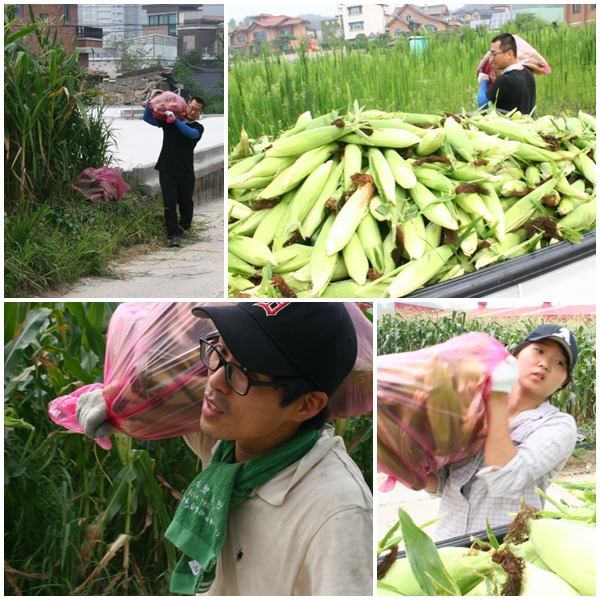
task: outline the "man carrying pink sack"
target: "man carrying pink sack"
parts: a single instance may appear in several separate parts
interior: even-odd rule
[[[168,109],[164,113],[165,121],[153,116],[152,104],[163,96],[171,93],[154,90],[152,99],[146,103],[143,120],[149,124],[163,129],[163,144],[155,169],[159,171],[159,178],[163,199],[165,223],[170,246],[177,247],[181,245],[181,238],[184,232],[190,229],[193,215],[193,194],[195,182],[193,159],[195,147],[203,135],[204,127],[195,121],[201,116],[205,102],[199,97],[193,97],[185,107],[182,118],[177,118],[174,112]],[[179,220],[176,212],[179,208]]]

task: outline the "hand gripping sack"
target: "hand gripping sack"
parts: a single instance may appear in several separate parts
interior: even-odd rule
[[[181,120],[186,116],[187,105],[184,99],[176,93],[167,91],[157,95],[150,100],[150,112],[154,118],[172,123],[174,119],[170,117],[166,117],[166,111],[170,111],[174,113],[175,117]],[[145,107],[148,101],[144,101],[141,105]]]
[[[528,68],[534,75],[542,75],[551,73],[551,70],[546,59],[524,40],[517,35],[513,35],[517,44],[517,59],[524,62],[524,66]],[[477,75],[484,73],[490,76],[490,84],[491,86],[499,75],[492,67],[490,59],[490,54],[488,51],[482,59],[477,69]]]
[[[429,347],[418,351],[380,356],[377,360],[377,422],[378,471],[388,475],[388,479],[380,489],[389,492],[397,481],[416,490],[424,489],[428,475],[443,467],[467,459],[483,449],[487,428],[485,405],[490,393],[492,371],[509,353],[499,341],[485,333],[473,332],[453,338],[445,343]]]
[[[161,439],[199,432],[202,403],[208,372],[200,360],[199,339],[218,333],[212,321],[192,316],[191,309],[197,306],[228,304],[224,302],[178,302],[166,303],[134,302],[121,304],[114,313],[108,326],[104,373],[104,383],[86,385],[65,396],[53,400],[48,406],[49,414],[54,423],[83,434],[83,427],[78,423],[75,415],[78,399],[84,393],[102,389],[107,408],[107,420],[118,430],[137,439]],[[359,415],[372,410],[372,325],[355,305],[348,303],[348,308],[356,328],[359,340],[357,361],[353,370],[330,400],[330,419]],[[96,441],[106,450],[112,446],[108,436]]]

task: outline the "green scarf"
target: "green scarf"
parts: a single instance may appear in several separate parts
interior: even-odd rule
[[[189,594],[208,591],[214,580],[217,560],[226,536],[228,513],[246,499],[252,491],[265,483],[309,452],[321,435],[319,431],[310,429],[301,429],[288,443],[264,455],[255,458],[245,463],[234,463],[235,451],[235,441],[223,441],[217,446],[209,466],[197,476],[184,494],[172,522],[164,536],[184,552],[172,575],[170,589],[172,593]]]

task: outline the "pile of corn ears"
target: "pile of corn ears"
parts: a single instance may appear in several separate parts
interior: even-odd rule
[[[243,130],[240,142],[230,153],[228,173],[228,284],[230,296],[263,297],[403,297],[424,286],[444,281],[562,240],[576,243],[584,232],[595,228],[596,118],[582,112],[571,118],[544,116],[536,120],[518,113],[507,116],[494,112],[467,116],[394,113],[360,109],[355,101],[354,108],[341,116],[334,112],[314,118],[308,112],[300,116],[295,126],[272,141],[265,136],[251,141]]]
[[[397,596],[446,595],[487,596],[501,595],[524,596],[596,596],[596,534],[595,511],[596,481],[574,483],[553,481],[569,490],[584,503],[575,507],[562,503],[558,513],[547,511],[534,512],[531,508],[522,507],[501,544],[488,526],[488,542],[473,539],[471,547],[445,547],[437,549],[433,542],[422,529],[416,526],[406,511],[399,509],[399,521],[379,543],[378,552],[391,551],[378,568],[377,595]],[[406,546],[406,557],[396,559],[397,544],[402,541]],[[401,528],[401,535],[393,536]]]

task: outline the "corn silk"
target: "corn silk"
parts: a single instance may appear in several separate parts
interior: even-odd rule
[[[108,328],[104,370],[104,382],[85,385],[69,394],[55,399],[48,406],[49,416],[56,424],[83,434],[83,428],[76,419],[76,408],[79,397],[86,392],[102,389],[107,408],[107,420],[116,429],[134,438],[142,440],[166,439],[199,431],[203,397],[209,373],[200,358],[199,338],[219,335],[212,321],[195,317],[191,312],[192,307],[227,304],[223,302],[166,302],[160,303],[133,302],[120,304],[112,315]],[[359,415],[372,410],[372,325],[355,304],[346,303],[358,334],[358,357],[353,370],[330,400],[330,419]],[[102,448],[109,449],[112,445],[108,437],[95,440]]]
[[[377,425],[378,471],[387,474],[388,478],[380,488],[381,492],[391,490],[397,481],[416,490],[426,487],[427,475],[445,466],[465,460],[483,449],[487,428],[485,404],[491,389],[490,377],[493,370],[509,353],[501,343],[487,333],[473,332],[453,338],[447,342],[417,351],[379,356],[377,375]]]
[[[184,99],[176,93],[167,91],[157,95],[150,100],[150,110],[151,114],[154,118],[172,123],[175,119],[171,117],[167,117],[165,113],[169,111],[173,112],[175,117],[181,120],[186,116],[187,105]],[[145,107],[148,101],[148,99],[141,104]]]
[[[517,60],[524,62],[524,66],[528,68],[534,75],[542,75],[551,73],[551,69],[546,60],[542,55],[524,40],[517,35],[513,35],[517,44]],[[490,76],[490,84],[491,86],[499,75],[493,67],[490,59],[491,57],[490,52],[487,52],[479,63],[476,74],[484,73]]]

